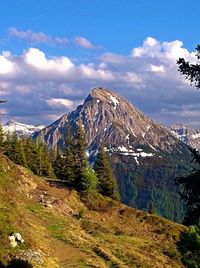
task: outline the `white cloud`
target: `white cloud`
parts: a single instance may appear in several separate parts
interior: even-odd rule
[[[51,59],[47,59],[44,53],[38,49],[36,48],[30,48],[24,55],[25,62],[30,65],[31,65],[40,70],[44,70],[48,71],[50,70],[58,72],[65,72],[74,67],[74,64],[66,57],[59,57]]]
[[[10,54],[7,52],[2,52],[2,55],[0,55],[0,75],[3,74],[11,73],[14,69],[14,64],[13,62],[9,60]]]
[[[65,37],[53,37],[49,35],[47,35],[41,32],[34,32],[30,30],[25,31],[21,31],[15,28],[16,27],[12,27],[8,29],[8,32],[9,36],[24,40],[31,44],[44,44],[53,46],[55,45],[59,45],[63,46],[67,44],[68,43],[68,39]]]
[[[162,65],[158,66],[151,64],[150,65],[150,70],[153,72],[159,72],[164,73],[165,71],[165,67]]]
[[[90,41],[85,38],[81,36],[78,36],[74,38],[74,42],[78,45],[85,48],[90,49],[96,48],[95,47]]]
[[[96,80],[110,81],[111,79],[111,82],[114,78],[113,74],[110,71],[106,70],[96,69],[93,67],[88,65],[82,64],[80,66],[81,75],[82,73],[83,77]]]
[[[182,42],[177,40],[170,42],[160,42],[154,38],[146,38],[141,47],[133,48],[129,55],[120,55],[108,52],[101,55],[95,60],[91,58],[89,63],[85,62],[81,62],[76,63],[66,56],[51,57],[38,48],[30,48],[21,55],[12,55],[10,51],[4,52],[0,55],[0,96],[8,101],[3,108],[7,109],[7,113],[4,117],[9,118],[18,118],[21,122],[31,120],[30,123],[41,123],[37,121],[42,119],[42,123],[46,123],[50,120],[55,120],[57,115],[63,114],[82,102],[92,88],[96,86],[101,86],[109,88],[117,92],[132,102],[140,109],[158,121],[170,124],[177,121],[193,125],[197,127],[199,113],[200,93],[194,88],[190,87],[188,82],[178,73],[176,62],[179,57],[183,57],[188,61],[196,61],[195,52],[190,52],[183,46]]]
[[[53,98],[49,99],[46,101],[49,106],[58,107],[63,106],[69,109],[71,109],[73,106],[73,101],[66,99],[56,98]]]

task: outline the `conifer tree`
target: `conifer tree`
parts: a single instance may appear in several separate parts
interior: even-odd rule
[[[47,145],[43,142],[41,137],[39,136],[36,141],[36,163],[37,163],[35,172],[37,175],[50,177],[54,176],[53,171],[53,169],[51,163],[50,156]]]
[[[84,137],[85,135],[84,130],[81,119],[80,118],[77,122],[76,136],[75,147],[75,174],[74,183],[77,190],[82,192],[87,191],[89,190],[91,186],[91,182],[88,176],[89,174],[89,165],[86,154],[86,145]]]
[[[58,147],[57,151],[57,155],[55,161],[53,163],[54,172],[57,178],[61,180],[64,180],[65,176],[64,167],[64,161],[62,153],[60,149]]]
[[[74,139],[72,135],[72,130],[70,126],[69,125],[65,138],[65,147],[63,160],[64,164],[64,179],[69,186],[74,186],[75,174],[75,143]]]
[[[26,139],[25,137],[25,143],[24,147],[25,149],[26,163],[29,168],[35,173],[36,173],[37,166],[36,157],[37,153],[36,152],[36,145],[33,141],[31,137],[27,137]]]
[[[27,164],[26,162],[25,147],[25,137],[23,136],[21,137],[20,138],[17,146],[18,156],[18,160],[19,164],[25,166],[26,168]]]
[[[9,157],[9,152],[11,144],[11,136],[10,132],[8,132],[5,137],[4,146],[5,150],[5,154]]]
[[[176,181],[180,186],[180,192],[181,196],[185,202],[187,207],[187,212],[185,216],[184,223],[184,224],[189,225],[193,225],[198,223],[200,219],[200,153],[194,149],[190,148],[190,150],[193,156],[193,160],[195,164],[195,167],[191,173],[187,176],[177,178]]]
[[[17,164],[21,164],[19,162],[19,155],[18,157],[19,149],[19,142],[18,138],[17,133],[18,132],[14,131],[11,136],[10,143],[10,145],[7,151],[7,156],[13,161]]]
[[[97,175],[98,181],[98,190],[101,194],[106,196],[113,197],[115,192],[115,183],[113,174],[112,169],[109,163],[107,154],[106,153],[102,145],[101,145],[98,153],[97,158],[94,165],[94,169]]]

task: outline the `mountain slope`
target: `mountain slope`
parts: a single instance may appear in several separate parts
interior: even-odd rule
[[[12,132],[16,131],[18,136],[24,135],[27,136],[33,135],[36,132],[41,130],[46,127],[43,125],[30,125],[21,123],[11,120],[10,120],[3,126],[3,130],[5,134],[9,132],[10,133],[14,133]]]
[[[110,160],[117,180],[122,202],[128,205],[142,209],[147,209],[149,201],[154,202],[158,210],[163,216],[179,221],[181,221],[183,213],[183,208],[174,181],[175,177],[184,173],[187,166],[190,155],[185,144],[178,139],[165,127],[156,123],[151,119],[146,116],[125,99],[112,91],[102,88],[95,88],[91,92],[82,105],[78,106],[76,110],[68,114],[66,114],[50,126],[39,132],[50,147],[58,144],[61,148],[63,145],[64,135],[69,124],[75,129],[78,118],[81,118],[85,129],[85,136],[88,146],[88,153],[90,157],[90,161],[93,162],[98,151],[99,144],[103,143],[110,155]]]
[[[173,134],[180,140],[186,144],[200,151],[200,131],[198,130],[193,129],[187,126],[185,126],[181,124],[176,124],[170,127],[170,129],[171,133]]]
[[[97,267],[101,268],[116,267],[123,268],[127,267],[160,268],[165,267],[172,268],[180,268],[179,257],[176,253],[175,243],[178,238],[179,234],[185,227],[174,223],[158,216],[149,214],[135,209],[129,208],[108,198],[85,199],[83,202],[75,191],[61,187],[57,188],[52,183],[50,184],[43,179],[33,175],[29,171],[22,167],[17,166],[4,156],[0,155],[0,231],[1,235],[0,240],[0,262],[8,262],[14,258],[19,258],[30,263],[37,268],[76,267]],[[24,240],[24,243],[18,242],[16,247],[12,248],[9,236],[16,232],[21,235]]]

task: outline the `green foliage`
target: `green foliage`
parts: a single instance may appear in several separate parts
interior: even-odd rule
[[[36,142],[33,141],[31,137],[22,137],[18,138],[16,131],[12,135],[8,133],[3,144],[5,152],[6,155],[13,161],[17,164],[22,165],[29,168],[36,174],[42,176],[50,177],[54,177],[55,176],[53,170],[50,156],[47,145],[46,145],[39,136],[36,141]]]
[[[188,231],[181,232],[180,239],[177,244],[177,247],[181,254],[181,258],[182,262],[186,267],[191,268],[199,268],[200,266],[200,226],[199,224],[196,226],[190,226]]]
[[[200,218],[200,154],[194,149],[190,149],[192,153],[193,157],[193,161],[194,161],[196,165],[192,172],[187,176],[177,178],[177,183],[180,185],[181,189],[181,193],[180,191],[181,196],[184,200],[186,202],[187,208],[187,212],[184,221],[184,223],[189,225],[196,224]]]
[[[58,149],[57,152],[57,156],[54,162],[53,161],[53,166],[56,177],[61,180],[64,180],[65,176],[64,167],[64,161],[63,156],[61,150]]]
[[[190,81],[190,83],[195,85],[197,88],[198,90],[200,87],[200,64],[198,63],[194,64],[192,63],[186,62],[184,58],[179,58],[178,62],[177,60],[178,68],[179,72],[186,77],[186,79]],[[200,45],[197,45],[196,49],[197,53],[196,54],[197,60],[200,60]]]
[[[104,146],[100,146],[96,161],[95,160],[94,169],[98,178],[98,190],[100,194],[107,196],[112,197],[114,196],[115,188],[115,182],[111,167],[108,160],[108,157],[103,147]]]
[[[72,134],[72,130],[70,126],[69,126],[67,130],[67,133],[65,137],[65,148],[63,157],[64,171],[64,179],[70,187],[74,185],[75,177],[74,168],[75,170],[75,146],[74,142],[75,142]]]
[[[86,145],[84,136],[85,136],[84,130],[81,119],[80,118],[77,122],[77,126],[75,138],[74,155],[75,162],[74,179],[74,184],[76,187],[78,191],[82,192],[87,191],[90,189],[91,185],[91,173],[89,169],[89,165],[86,154]]]
[[[188,170],[190,169],[188,160],[181,158],[183,162],[171,155],[166,153],[163,157],[155,160],[150,166],[148,162],[141,162],[146,160],[144,159],[140,158],[140,165],[136,165],[133,157],[126,158],[122,156],[116,155],[112,155],[112,162],[117,163],[115,166],[114,173],[118,179],[118,187],[122,202],[128,205],[139,209],[146,210],[150,201],[154,203],[158,214],[177,222],[182,222],[185,214],[185,206],[183,200],[180,198],[178,185],[175,185],[174,178],[188,174]],[[162,160],[168,158],[165,162]]]

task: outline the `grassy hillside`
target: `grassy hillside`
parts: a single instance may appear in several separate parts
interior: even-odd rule
[[[97,267],[101,268],[112,267],[130,267],[153,268],[171,267],[175,268],[182,267],[180,263],[178,253],[176,252],[175,245],[180,233],[185,227],[174,223],[158,216],[149,214],[126,206],[104,197],[86,197],[81,200],[78,194],[73,190],[61,188],[61,186],[50,183],[41,178],[34,175],[29,171],[22,167],[17,166],[4,156],[0,155],[0,261],[4,268],[13,259],[19,258],[27,261],[37,268],[44,267],[50,268],[63,267],[78,267],[82,268],[91,267]],[[8,236],[16,232],[21,234],[25,243],[20,243],[13,249]]]

